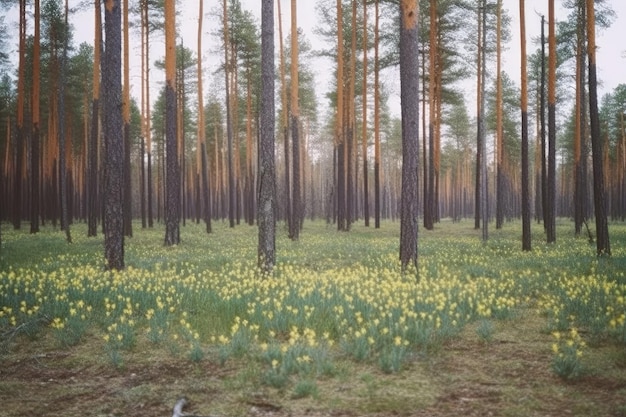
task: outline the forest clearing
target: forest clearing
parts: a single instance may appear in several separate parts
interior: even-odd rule
[[[202,225],[190,222],[181,228],[180,245],[163,246],[164,225],[141,230],[125,242],[125,270],[106,270],[101,239],[87,237],[87,224],[74,224],[74,243],[68,245],[62,232],[45,225],[37,235],[3,228],[0,256],[0,399],[2,416],[169,416],[177,399],[185,395],[190,401],[185,411],[201,416],[350,416],[539,415],[626,415],[626,225],[611,222],[613,257],[599,257],[586,237],[575,237],[571,220],[557,220],[558,241],[546,245],[542,224],[532,224],[533,249],[521,251],[521,221],[507,223],[485,242],[470,220],[454,223],[443,219],[433,231],[420,232],[419,270],[402,273],[398,255],[399,222],[384,221],[380,230],[354,224],[349,234],[321,221],[305,223],[299,241],[290,240],[281,223],[277,237],[277,262],[271,276],[260,274],[257,265],[257,227],[229,228],[227,222],[215,222],[213,235],[206,235]]]

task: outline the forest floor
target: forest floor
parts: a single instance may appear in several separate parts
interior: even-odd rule
[[[170,416],[177,399],[185,396],[189,402],[184,411],[192,415],[209,417],[252,416],[268,417],[305,416],[593,416],[626,416],[626,346],[605,338],[595,338],[582,359],[584,371],[575,379],[560,378],[551,368],[553,335],[546,328],[546,318],[531,303],[516,308],[509,318],[493,321],[494,326],[488,338],[479,336],[479,321],[471,321],[455,336],[425,349],[411,350],[400,373],[385,373],[372,361],[353,361],[336,349],[333,376],[316,376],[314,389],[299,394],[293,384],[278,388],[262,383],[263,365],[250,358],[230,358],[222,363],[215,352],[209,353],[200,361],[192,361],[165,345],[156,347],[139,338],[133,350],[124,353],[124,363],[115,367],[102,349],[101,333],[89,331],[80,344],[61,347],[51,332],[38,332],[32,335],[21,334],[14,328],[0,330],[0,416],[14,417],[25,416],[130,416],[137,417]]]
[[[547,347],[551,337],[541,331],[542,319],[526,310],[516,319],[499,324],[491,342],[479,340],[470,326],[458,337],[427,355],[414,357],[400,374],[386,375],[375,367],[345,362],[336,377],[318,380],[316,396],[296,399],[292,393],[262,386],[254,366],[238,363],[218,364],[209,360],[193,363],[185,359],[175,360],[168,355],[143,356],[138,348],[123,368],[116,369],[91,350],[89,344],[57,351],[46,339],[24,344],[3,357],[0,372],[0,416],[26,416],[170,416],[176,400],[181,396],[189,398],[188,413],[203,416],[452,416],[626,416],[626,352],[611,345],[596,346],[594,357],[604,360],[593,364],[593,371],[574,381],[563,380],[554,374],[549,367],[551,353]]]

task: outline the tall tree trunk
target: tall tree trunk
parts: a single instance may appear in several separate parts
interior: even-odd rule
[[[436,37],[437,41],[437,54],[435,66],[435,108],[434,141],[434,151],[433,155],[434,171],[434,178],[432,199],[433,203],[432,210],[433,222],[438,222],[440,219],[439,207],[441,159],[441,152],[442,100],[442,88],[443,54],[439,52],[443,50],[445,46],[443,45],[441,32],[439,29],[439,14],[437,11]]]
[[[486,25],[486,0],[483,0],[482,17],[482,40],[481,57],[481,97],[479,121],[479,129],[481,133],[481,162],[480,166],[481,174],[481,201],[482,233],[482,241],[485,242],[488,240],[488,232],[489,214],[488,177],[486,147],[485,109],[486,95],[485,96],[486,80],[486,34],[487,30]]]
[[[197,72],[198,84],[197,88],[198,108],[198,144],[197,151],[200,157],[197,163],[200,174],[201,181],[202,209],[202,218],[204,219],[207,233],[212,233],[210,195],[209,184],[210,184],[208,175],[209,169],[207,162],[206,137],[205,124],[204,116],[205,112],[203,101],[203,84],[202,61],[202,42],[203,32],[202,32],[204,16],[203,7],[204,0],[199,0],[197,46]]]
[[[280,120],[283,139],[284,168],[285,176],[285,182],[284,215],[287,227],[288,234],[290,233],[292,220],[292,207],[290,177],[290,169],[289,125],[288,103],[287,96],[286,69],[283,40],[281,4],[281,0],[277,0],[279,39],[280,72],[281,86],[281,106],[282,112]]]
[[[143,22],[145,34],[145,45],[144,53],[141,58],[145,58],[145,68],[143,88],[145,93],[145,133],[146,137],[147,163],[146,181],[147,195],[147,205],[148,227],[152,228],[154,223],[153,204],[153,196],[152,155],[151,113],[150,102],[150,61],[149,57],[150,53],[150,36],[148,8],[148,0],[143,0]]]
[[[607,215],[604,179],[603,154],[603,146],[600,135],[600,123],[598,110],[596,60],[595,25],[595,13],[593,0],[586,0],[588,52],[589,78],[589,102],[593,166],[594,202],[596,225],[596,247],[598,256],[610,256],[611,254]]]
[[[545,221],[547,237],[547,242],[552,243],[556,241],[556,207],[555,203],[556,195],[556,103],[556,41],[554,0],[549,0],[548,31],[549,54],[548,71],[548,150],[547,173],[547,185],[546,198],[543,203],[546,204],[546,214]]]
[[[367,109],[368,105],[367,101],[368,81],[368,37],[367,0],[363,0],[363,37],[362,41],[363,57],[362,105],[362,152],[363,174],[363,207],[364,223],[367,228],[370,224],[369,199],[369,185],[368,164],[367,149],[368,151],[367,140],[367,134],[368,130],[367,121]]]
[[[299,83],[298,75],[299,67],[299,54],[298,37],[296,0],[291,0],[291,98],[290,102],[291,108],[292,156],[293,171],[292,188],[292,221],[290,224],[290,239],[297,241],[299,238],[300,227],[302,214],[301,200],[300,157],[299,104],[299,97],[298,93]]]
[[[430,165],[428,149],[429,149],[428,141],[429,137],[428,132],[428,126],[426,119],[427,110],[426,108],[428,95],[427,90],[426,51],[425,47],[420,50],[422,61],[421,60],[422,84],[422,97],[421,101],[422,107],[421,117],[422,137],[422,170],[423,178],[422,182],[423,198],[423,224],[424,228],[429,227],[431,206],[428,205],[429,185],[429,165]]]
[[[503,144],[503,132],[502,121],[503,117],[502,100],[501,48],[501,28],[502,0],[497,0],[497,7],[496,48],[497,51],[496,66],[496,149],[496,229],[502,228],[504,219],[504,188],[503,157],[504,153]]]
[[[400,67],[402,122],[402,152],[403,156],[402,171],[400,258],[402,269],[406,270],[411,264],[417,268],[418,246],[418,171],[419,141],[419,97],[416,93],[419,87],[418,38],[418,22],[419,8],[416,0],[401,0],[400,7],[401,12],[400,47]]]
[[[336,129],[337,163],[337,229],[341,231],[347,230],[346,219],[346,190],[345,147],[344,116],[344,80],[343,15],[342,4],[341,0],[337,0],[337,98]]]
[[[379,0],[375,0],[375,16],[374,63],[374,119],[375,151],[374,176],[375,218],[375,228],[380,228],[381,208],[381,190],[380,186],[381,166],[381,161],[380,122],[379,71],[380,64],[379,59]]]
[[[535,183],[534,192],[535,200],[534,204],[535,210],[535,218],[538,224],[543,222],[542,179],[542,144],[540,135],[541,133],[541,122],[540,111],[542,106],[540,102],[541,98],[541,92],[540,94],[541,85],[540,78],[541,70],[537,69],[536,103],[536,127],[537,137],[534,158],[534,175]]]
[[[351,25],[350,57],[348,98],[345,102],[347,107],[346,112],[346,124],[347,128],[346,137],[346,170],[347,174],[346,191],[346,201],[347,205],[346,210],[346,230],[350,230],[351,226],[354,221],[356,212],[354,195],[355,193],[355,159],[354,155],[356,154],[354,147],[355,141],[355,92],[356,70],[356,25],[357,9],[356,0],[352,0]]]
[[[481,172],[482,160],[484,157],[482,154],[482,137],[480,115],[480,110],[482,99],[482,93],[483,89],[482,84],[482,51],[483,47],[482,42],[482,32],[483,28],[480,9],[481,5],[478,5],[477,14],[478,19],[477,24],[478,33],[477,36],[477,79],[476,83],[477,87],[477,95],[476,99],[477,113],[477,131],[476,136],[477,140],[476,153],[475,182],[475,193],[474,228],[479,230],[481,221]]]
[[[147,39],[148,37],[145,19],[145,5],[148,0],[139,0],[140,14],[141,52],[141,120],[142,144],[140,157],[141,159],[141,206],[142,228],[147,228],[147,167],[146,158],[148,153],[146,144],[147,140],[147,127],[146,113],[147,115],[146,85],[147,63],[146,59]]]
[[[97,224],[99,216],[98,191],[98,175],[99,171],[98,166],[98,139],[100,131],[100,79],[101,75],[100,70],[101,63],[102,41],[101,5],[100,0],[94,0],[94,6],[95,14],[94,53],[93,76],[93,88],[91,129],[90,133],[88,151],[88,185],[87,189],[88,197],[88,237],[97,236]]]
[[[521,141],[522,171],[522,246],[523,251],[531,251],[530,208],[529,170],[528,135],[527,90],[527,71],[526,42],[525,17],[525,4],[524,0],[520,0],[519,4],[520,10],[520,38],[521,42],[520,46],[521,56],[521,84],[522,88],[521,103],[522,135]]]
[[[254,198],[253,191],[254,187],[253,158],[253,153],[252,127],[253,123],[252,106],[252,77],[250,67],[246,71],[246,90],[247,88],[246,99],[246,175],[244,191],[245,197],[245,202],[244,206],[245,212],[245,217],[248,224],[252,226],[255,222]]]
[[[15,230],[21,229],[21,216],[23,180],[23,158],[25,135],[24,117],[25,95],[25,77],[26,55],[26,0],[20,0],[19,7],[20,18],[19,29],[19,51],[18,74],[17,97],[17,117],[15,174],[13,180],[13,199],[12,216],[13,226]]]
[[[124,232],[125,236],[132,237],[132,215],[131,164],[131,154],[130,150],[131,146],[130,129],[130,69],[129,58],[130,54],[129,43],[129,15],[128,0],[123,0],[123,52],[124,56],[123,77],[123,99],[122,103],[124,128]]]
[[[104,199],[105,254],[108,269],[119,270],[124,268],[123,197],[123,123],[121,107],[122,100],[121,87],[122,82],[121,78],[121,12],[119,0],[105,0],[105,34],[106,38],[105,57],[105,68],[103,80],[103,85],[105,92],[105,156]]]
[[[31,148],[31,159],[30,163],[31,169],[31,213],[30,217],[31,221],[30,229],[30,233],[34,234],[39,232],[40,200],[40,0],[35,0],[34,5],[35,9],[34,14],[34,25],[33,56],[32,107],[32,125]]]
[[[430,9],[429,28],[429,107],[428,138],[429,145],[428,152],[428,175],[427,179],[428,185],[424,203],[424,227],[429,230],[434,229],[435,187],[435,142],[436,96],[436,62],[438,53],[437,48],[437,0],[430,0],[429,5]]]
[[[65,85],[67,62],[67,56],[69,29],[68,22],[68,5],[66,0],[65,7],[65,22],[62,42],[63,46],[60,67],[58,110],[59,158],[60,191],[61,197],[61,227],[65,232],[67,242],[72,243],[70,228],[70,223],[68,201],[69,197],[68,188],[67,150],[65,122],[66,121],[65,106]]]
[[[229,50],[228,19],[228,11],[227,0],[223,0],[223,24],[224,50],[225,90],[226,119],[228,156],[228,184],[229,218],[229,224],[232,229],[235,225],[236,195],[236,189],[234,171],[233,146],[233,131],[231,111],[230,73]]]
[[[586,188],[586,158],[582,157],[586,134],[586,107],[584,102],[585,94],[585,80],[586,76],[585,65],[585,28],[586,20],[585,5],[580,1],[578,13],[577,34],[576,67],[576,93],[574,149],[574,212],[575,234],[578,235],[582,232],[582,226],[585,219],[585,203],[587,195]]]
[[[548,172],[546,148],[547,148],[546,125],[546,57],[545,16],[541,15],[541,85],[539,95],[539,117],[541,133],[541,210],[544,230],[547,230],[548,206],[546,201],[548,198]]]
[[[146,189],[145,185],[146,181],[146,166],[145,157],[146,153],[145,146],[145,138],[142,136],[140,140],[140,153],[139,157],[140,175],[140,207],[141,215],[142,229],[145,229],[147,227],[146,206]]]
[[[258,266],[265,273],[271,272],[275,263],[276,215],[276,179],[274,153],[275,147],[274,129],[275,125],[274,78],[274,27],[273,0],[262,0],[262,53],[261,98],[262,102],[261,109],[259,156],[259,188],[257,214],[259,231],[258,240]]]
[[[179,217],[182,221],[182,225],[186,226],[187,210],[187,198],[188,192],[187,188],[186,175],[187,168],[186,166],[185,143],[185,126],[184,122],[185,118],[186,99],[185,84],[185,72],[186,64],[184,54],[181,54],[180,62],[177,61],[176,68],[176,119],[176,137],[179,173],[180,184],[179,189],[179,202],[180,206]],[[180,50],[184,50],[184,45],[181,40]]]
[[[178,245],[180,238],[179,230],[180,214],[180,169],[178,159],[177,128],[177,106],[176,83],[176,47],[175,14],[175,0],[165,0],[165,49],[166,91],[165,95],[166,103],[165,125],[166,143],[166,189],[165,222],[166,229],[165,238],[165,246]]]

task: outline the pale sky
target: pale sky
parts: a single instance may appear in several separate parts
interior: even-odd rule
[[[616,19],[610,28],[596,33],[598,78],[603,83],[600,87],[600,96],[611,91],[620,83],[626,83],[626,15],[626,0],[608,0],[616,15]],[[511,41],[505,46],[509,49],[503,54],[503,68],[519,86],[520,63],[519,0],[503,0],[503,5],[512,19],[511,26]],[[540,36],[540,14],[548,15],[548,0],[525,0],[527,44],[527,55],[533,54],[537,47],[531,40]],[[303,29],[308,39],[312,42],[319,42],[312,30],[318,24],[315,9],[316,1],[298,1],[298,26]],[[321,61],[320,65],[315,65],[320,87],[325,92],[330,82],[328,78],[333,76],[333,69],[328,62]],[[385,81],[392,89],[391,108],[399,113],[399,82],[394,75],[388,74]],[[290,1],[282,0],[283,27],[284,37],[289,32],[290,16]],[[252,11],[260,19],[260,0],[241,0],[244,7]],[[560,7],[562,0],[555,0],[556,8],[555,14],[557,21],[566,19],[568,13]],[[468,84],[468,90],[475,86],[473,78]],[[467,104],[470,110],[473,105],[473,100],[469,99]],[[373,9],[370,13],[370,20],[373,13]]]
[[[597,33],[598,52],[597,57],[598,77],[601,82],[600,95],[612,91],[619,83],[626,83],[626,0],[609,0],[616,14],[616,19],[610,28]],[[503,0],[503,5],[511,17],[511,41],[505,46],[509,49],[503,54],[503,68],[518,85],[520,70],[519,55],[519,0]],[[182,15],[177,23],[186,47],[195,50],[197,43],[197,21],[198,1],[179,1],[177,6]],[[526,0],[527,51],[529,55],[534,52],[537,46],[532,43],[532,38],[538,36],[540,30],[539,15],[548,13],[548,0]],[[307,38],[315,47],[321,42],[312,31],[317,24],[317,15],[315,9],[316,1],[298,1],[298,26],[302,28]],[[204,20],[203,28],[206,35],[203,42],[203,56],[207,73],[214,70],[221,60],[221,56],[211,56],[208,52],[217,50],[216,38],[207,34],[217,29],[215,20],[208,17]],[[324,95],[332,83],[333,71],[332,63],[320,58],[314,63],[320,104],[325,107],[327,103]],[[93,10],[70,17],[75,30],[75,42],[93,42]],[[140,94],[139,71],[140,64],[138,39],[132,39],[131,44],[132,51],[131,58],[131,94],[137,98]],[[399,83],[397,79],[397,71],[389,71],[383,80],[391,91],[390,104],[392,111],[399,113]],[[283,28],[283,35],[288,36],[290,21],[290,1],[282,0]],[[257,17],[260,25],[260,0],[241,0],[243,8],[251,11]],[[151,57],[152,62],[165,54],[162,39],[152,40]],[[17,10],[15,6],[4,21],[8,23],[16,36]],[[217,7],[221,8],[221,1],[205,1],[205,14]],[[566,18],[566,13],[560,8],[561,0],[556,0],[556,12],[557,20]],[[152,81],[161,83],[163,76],[157,70],[152,70]],[[205,75],[205,87],[210,88],[211,79]],[[472,108],[473,100],[468,99],[468,109]],[[473,82],[468,82],[466,89],[471,89]],[[469,91],[465,92],[470,97],[476,93]]]

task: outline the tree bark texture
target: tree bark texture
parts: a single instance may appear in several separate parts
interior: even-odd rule
[[[528,134],[527,91],[527,67],[526,44],[525,17],[525,4],[524,0],[520,0],[519,4],[520,10],[520,37],[521,43],[520,47],[521,53],[521,89],[522,87],[521,106],[522,134],[521,142],[522,174],[522,235],[522,249],[525,251],[531,251],[530,208],[529,167]]]
[[[547,183],[546,198],[543,203],[546,204],[546,215],[545,220],[547,242],[552,243],[556,241],[556,206],[555,202],[556,196],[556,94],[556,38],[555,21],[554,0],[549,0],[548,31],[549,54],[548,71],[548,150],[547,173]]]
[[[419,141],[419,93],[418,32],[418,5],[416,0],[402,0],[400,4],[401,18],[400,43],[400,61],[402,136],[402,153],[403,157],[402,172],[402,178],[400,240],[400,261],[404,270],[410,265],[417,267],[418,231],[418,171]]]
[[[274,17],[272,0],[262,0],[262,52],[261,99],[259,159],[259,189],[257,211],[257,218],[259,231],[258,238],[258,265],[261,270],[268,273],[272,270],[275,263],[276,213],[276,204],[275,141],[275,121],[274,80]]]
[[[606,255],[610,257],[611,253],[609,236],[605,192],[603,158],[603,146],[600,135],[600,123],[598,110],[597,83],[595,31],[595,21],[594,0],[587,0],[587,27],[588,49],[589,81],[589,96],[593,170],[594,197],[596,226],[596,247],[598,256]]]
[[[33,47],[33,60],[32,107],[32,125],[31,148],[31,211],[30,220],[31,218],[30,233],[39,233],[40,199],[40,99],[40,0],[35,0],[35,14],[34,29],[35,33]]]
[[[178,245],[180,238],[180,170],[178,160],[177,125],[176,65],[175,22],[175,0],[165,0],[165,11],[166,51],[165,55],[166,65],[166,84],[165,88],[166,112],[165,118],[166,150],[166,189],[165,224],[166,228],[165,241],[166,246]]]
[[[105,92],[105,162],[104,195],[105,254],[108,269],[120,270],[124,268],[123,199],[123,162],[124,154],[121,85],[121,12],[119,0],[105,0],[105,39],[106,44],[105,53],[106,70],[103,79],[103,85]]]
[[[293,170],[292,189],[292,220],[290,223],[289,237],[296,242],[299,238],[301,221],[303,214],[301,205],[300,148],[299,94],[298,93],[299,80],[298,76],[299,66],[299,56],[297,18],[297,13],[296,0],[291,0],[291,98],[290,102],[291,112],[292,154],[292,166]]]

